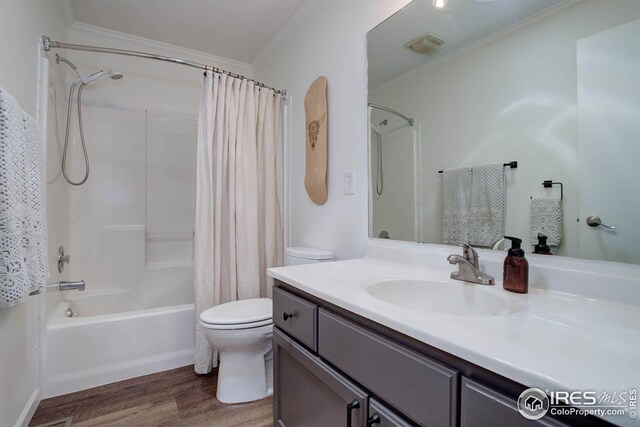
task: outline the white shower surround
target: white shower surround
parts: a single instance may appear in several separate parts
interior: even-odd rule
[[[124,79],[117,81],[106,80],[86,88],[83,96],[85,133],[91,162],[91,174],[85,187],[73,188],[57,180],[47,191],[60,188],[59,192],[50,192],[49,206],[58,216],[53,254],[62,243],[72,258],[62,275],[52,274],[51,280],[86,279],[86,292],[47,293],[47,321],[42,323],[42,390],[45,398],[193,363],[194,324],[192,262],[193,211],[185,208],[190,202],[186,189],[195,168],[195,130],[202,72],[184,67],[133,58],[68,51],[60,51],[84,72],[107,68],[119,68],[124,74]],[[249,65],[137,37],[76,23],[69,31],[68,42],[151,52],[219,65],[234,72],[251,75]],[[59,162],[55,139],[50,137],[48,143],[48,178],[55,178]],[[82,157],[70,158],[70,170],[74,177],[83,172]],[[56,96],[65,100],[58,112],[62,134],[66,112],[66,94],[59,89]],[[63,315],[70,306],[81,315],[76,318],[67,318]],[[66,65],[53,63],[54,72],[69,73]],[[53,113],[50,108],[49,123],[53,127]]]
[[[91,164],[91,173],[86,185],[69,190],[69,241],[67,252],[71,254],[71,263],[64,269],[68,279],[86,279],[86,292],[48,293],[48,317],[43,340],[43,397],[51,397],[193,363],[194,345],[193,267],[191,255],[193,218],[193,191],[189,191],[195,165],[196,127],[195,117],[187,113],[141,111],[122,105],[95,101],[83,104],[84,125]],[[70,172],[75,175],[82,173],[83,163],[76,157],[70,159]],[[76,318],[68,318],[64,315],[69,308],[80,315]]]

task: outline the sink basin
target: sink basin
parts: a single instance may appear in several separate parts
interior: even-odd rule
[[[506,296],[493,292],[482,285],[421,280],[404,280],[390,279],[366,285],[366,291],[374,297],[389,303],[408,308],[428,312],[464,316],[490,316],[503,314],[509,311],[510,303]]]

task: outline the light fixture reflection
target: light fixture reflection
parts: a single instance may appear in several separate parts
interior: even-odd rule
[[[444,9],[446,5],[448,0],[433,0],[433,6],[437,9]]]

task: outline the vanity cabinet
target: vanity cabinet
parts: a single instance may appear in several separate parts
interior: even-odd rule
[[[516,409],[516,398],[526,387],[451,355],[402,335],[390,329],[312,296],[300,292],[277,281],[273,294],[274,312],[274,425],[288,427],[341,426],[402,427],[418,425],[434,427],[457,426],[465,427],[526,426],[558,427],[572,425],[598,426],[610,424],[602,420],[591,418],[566,419],[566,424],[548,416],[536,421],[526,420]]]
[[[369,409],[368,411],[369,415],[367,421],[367,427],[412,427],[413,425],[389,408],[374,398],[369,398]]]
[[[275,325],[295,338],[311,349],[316,351],[316,335],[317,329],[316,324],[317,316],[316,311],[318,306],[278,288],[273,288],[273,316]]]
[[[328,426],[341,427],[365,427],[368,401],[367,393],[276,328],[273,340],[274,360],[274,425],[284,427],[324,427]]]
[[[539,420],[527,420],[520,414],[516,408],[516,400],[509,397],[475,381],[466,378],[462,378],[461,393],[461,427],[494,427],[498,425],[506,425],[516,427],[536,426],[555,427],[560,427],[564,425],[548,417],[544,417]]]
[[[393,342],[321,307],[318,314],[318,351],[319,355],[398,410],[418,424],[432,426],[449,426],[455,424],[458,383],[458,372]]]

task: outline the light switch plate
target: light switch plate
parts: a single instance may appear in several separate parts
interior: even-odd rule
[[[348,170],[344,172],[344,194],[347,195],[354,195],[355,193],[355,170]]]

